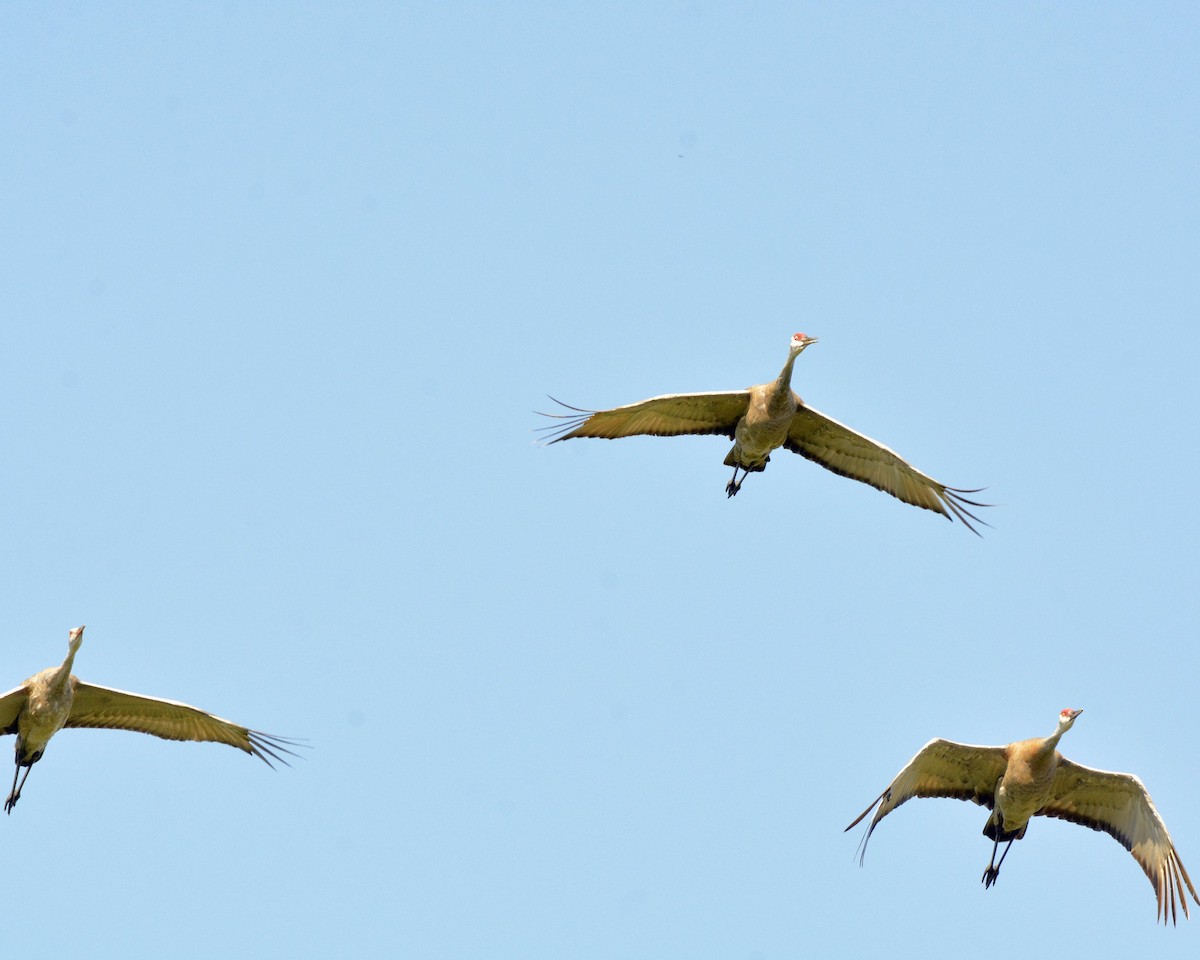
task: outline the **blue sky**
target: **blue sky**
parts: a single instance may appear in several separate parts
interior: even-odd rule
[[[911,802],[881,824],[862,870],[846,826],[931,736],[991,744],[1050,733],[1061,707],[1086,709],[1061,746],[1077,762],[1141,775],[1192,872],[1200,876],[1196,743],[1195,442],[1200,194],[1196,46],[1200,16],[1194,4],[541,4],[111,4],[9,4],[0,15],[0,180],[3,198],[0,571],[0,688],[62,660],[69,626],[88,624],[75,672],[95,682],[190,702],[252,727],[309,740],[303,761],[274,773],[232,750],[101,731],[66,731],[54,741],[1,830],[12,882],[5,951],[26,956],[52,935],[93,957],[327,956],[664,958],[923,956],[967,941],[979,958],[1003,956],[1016,917],[1045,953],[1194,955],[1200,920],[1156,932],[1152,889],[1132,859],[1107,836],[1038,819],[986,893],[984,809],[947,800]],[[546,394],[597,409],[668,392],[735,389],[775,377],[797,329],[821,339],[798,360],[794,387],[817,408],[884,442],[947,484],[987,487],[984,538],[781,452],[730,501],[721,437],[533,444]]]

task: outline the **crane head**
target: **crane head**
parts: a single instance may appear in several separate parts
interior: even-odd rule
[[[797,354],[810,344],[818,342],[816,337],[810,337],[803,333],[794,333],[791,339],[791,349]]]
[[[72,652],[76,651],[81,644],[85,625],[78,626],[80,627],[72,628],[69,632],[69,647]]]
[[[1062,710],[1059,715],[1059,726],[1062,731],[1069,729],[1073,724],[1075,720],[1083,711],[1082,709],[1072,709],[1068,708]]]

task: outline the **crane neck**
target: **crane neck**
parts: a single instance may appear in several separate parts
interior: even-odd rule
[[[794,363],[800,352],[799,350],[789,351],[789,355],[774,385],[776,394],[786,394],[790,392]]]
[[[55,672],[50,683],[54,688],[59,689],[63,688],[69,681],[70,676],[73,669],[73,662],[78,650],[77,644],[70,647],[68,654],[61,665]]]
[[[1062,736],[1069,728],[1060,725],[1053,734],[1046,738],[1043,742],[1040,752],[1045,753],[1052,752],[1057,749],[1058,744]]]

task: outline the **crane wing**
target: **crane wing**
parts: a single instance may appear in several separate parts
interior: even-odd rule
[[[592,411],[574,407],[555,400],[560,406],[575,412],[567,414],[540,414],[566,422],[544,427],[548,443],[579,437],[587,437],[613,439],[638,435],[667,436],[716,434],[734,438],[736,425],[748,409],[750,392],[744,391],[665,395],[604,411]]]
[[[17,721],[19,713],[27,698],[26,685],[22,685],[0,696],[0,735],[13,734],[17,733]]]
[[[144,733],[170,740],[214,742],[228,744],[260,758],[271,767],[271,759],[287,764],[281,753],[296,755],[289,747],[297,745],[294,741],[249,729],[180,702],[154,698],[77,681],[71,711],[64,727],[120,729]]]
[[[961,496],[979,491],[948,487],[922,473],[889,448],[800,402],[791,422],[784,447],[840,475],[866,483],[909,504],[939,513],[950,519],[956,517],[972,532],[980,535],[971,522],[984,523],[967,508],[989,506]]]
[[[1177,892],[1186,918],[1188,914],[1187,892],[1200,904],[1196,891],[1178,856],[1166,827],[1142,781],[1133,774],[1104,771],[1090,768],[1060,757],[1053,785],[1053,798],[1039,813],[1046,816],[1067,820],[1110,834],[1128,850],[1146,873],[1155,890],[1158,910],[1156,918],[1166,923],[1169,908],[1171,921],[1175,922]]]
[[[990,809],[994,806],[994,792],[997,783],[1004,773],[1007,764],[1006,747],[968,745],[941,739],[933,739],[924,746],[898,774],[886,790],[845,829],[851,830],[879,805],[860,845],[860,864],[865,856],[866,844],[878,823],[890,812],[911,798],[944,797],[973,801]]]

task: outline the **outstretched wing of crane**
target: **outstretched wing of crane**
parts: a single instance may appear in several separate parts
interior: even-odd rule
[[[956,517],[973,532],[980,535],[970,521],[982,523],[968,508],[988,506],[962,496],[979,490],[948,487],[919,471],[889,448],[802,403],[793,416],[784,447],[840,475],[866,483],[907,503],[942,514],[949,519]]]
[[[27,699],[27,690],[23,683],[22,685],[0,696],[0,735],[17,733],[17,721],[21,708]]]
[[[664,436],[717,434],[733,439],[737,423],[746,412],[749,402],[749,391],[665,395],[604,411],[593,411],[573,407],[551,397],[558,405],[575,412],[567,414],[540,414],[566,422],[538,429],[548,431],[545,438],[550,443],[577,437],[605,438],[610,439],[641,435]]]
[[[1005,747],[968,745],[941,739],[934,739],[927,743],[898,774],[886,790],[845,829],[851,830],[879,805],[860,846],[860,864],[865,856],[866,844],[878,823],[890,812],[912,798],[944,797],[967,800],[992,808],[995,801],[994,793],[996,785],[1006,768]]]
[[[292,740],[248,729],[183,703],[145,696],[77,681],[71,711],[64,727],[118,729],[145,733],[169,740],[214,742],[228,744],[260,758],[270,766],[272,760],[288,764],[282,753],[296,756],[290,747],[299,745]]]
[[[1157,917],[1166,923],[1169,908],[1171,922],[1175,923],[1177,891],[1186,918],[1188,914],[1187,892],[1200,904],[1196,891],[1177,854],[1166,827],[1142,781],[1133,774],[1097,770],[1060,758],[1053,785],[1053,799],[1039,812],[1043,815],[1067,820],[1110,834],[1128,850],[1146,873],[1155,890],[1158,908]]]

